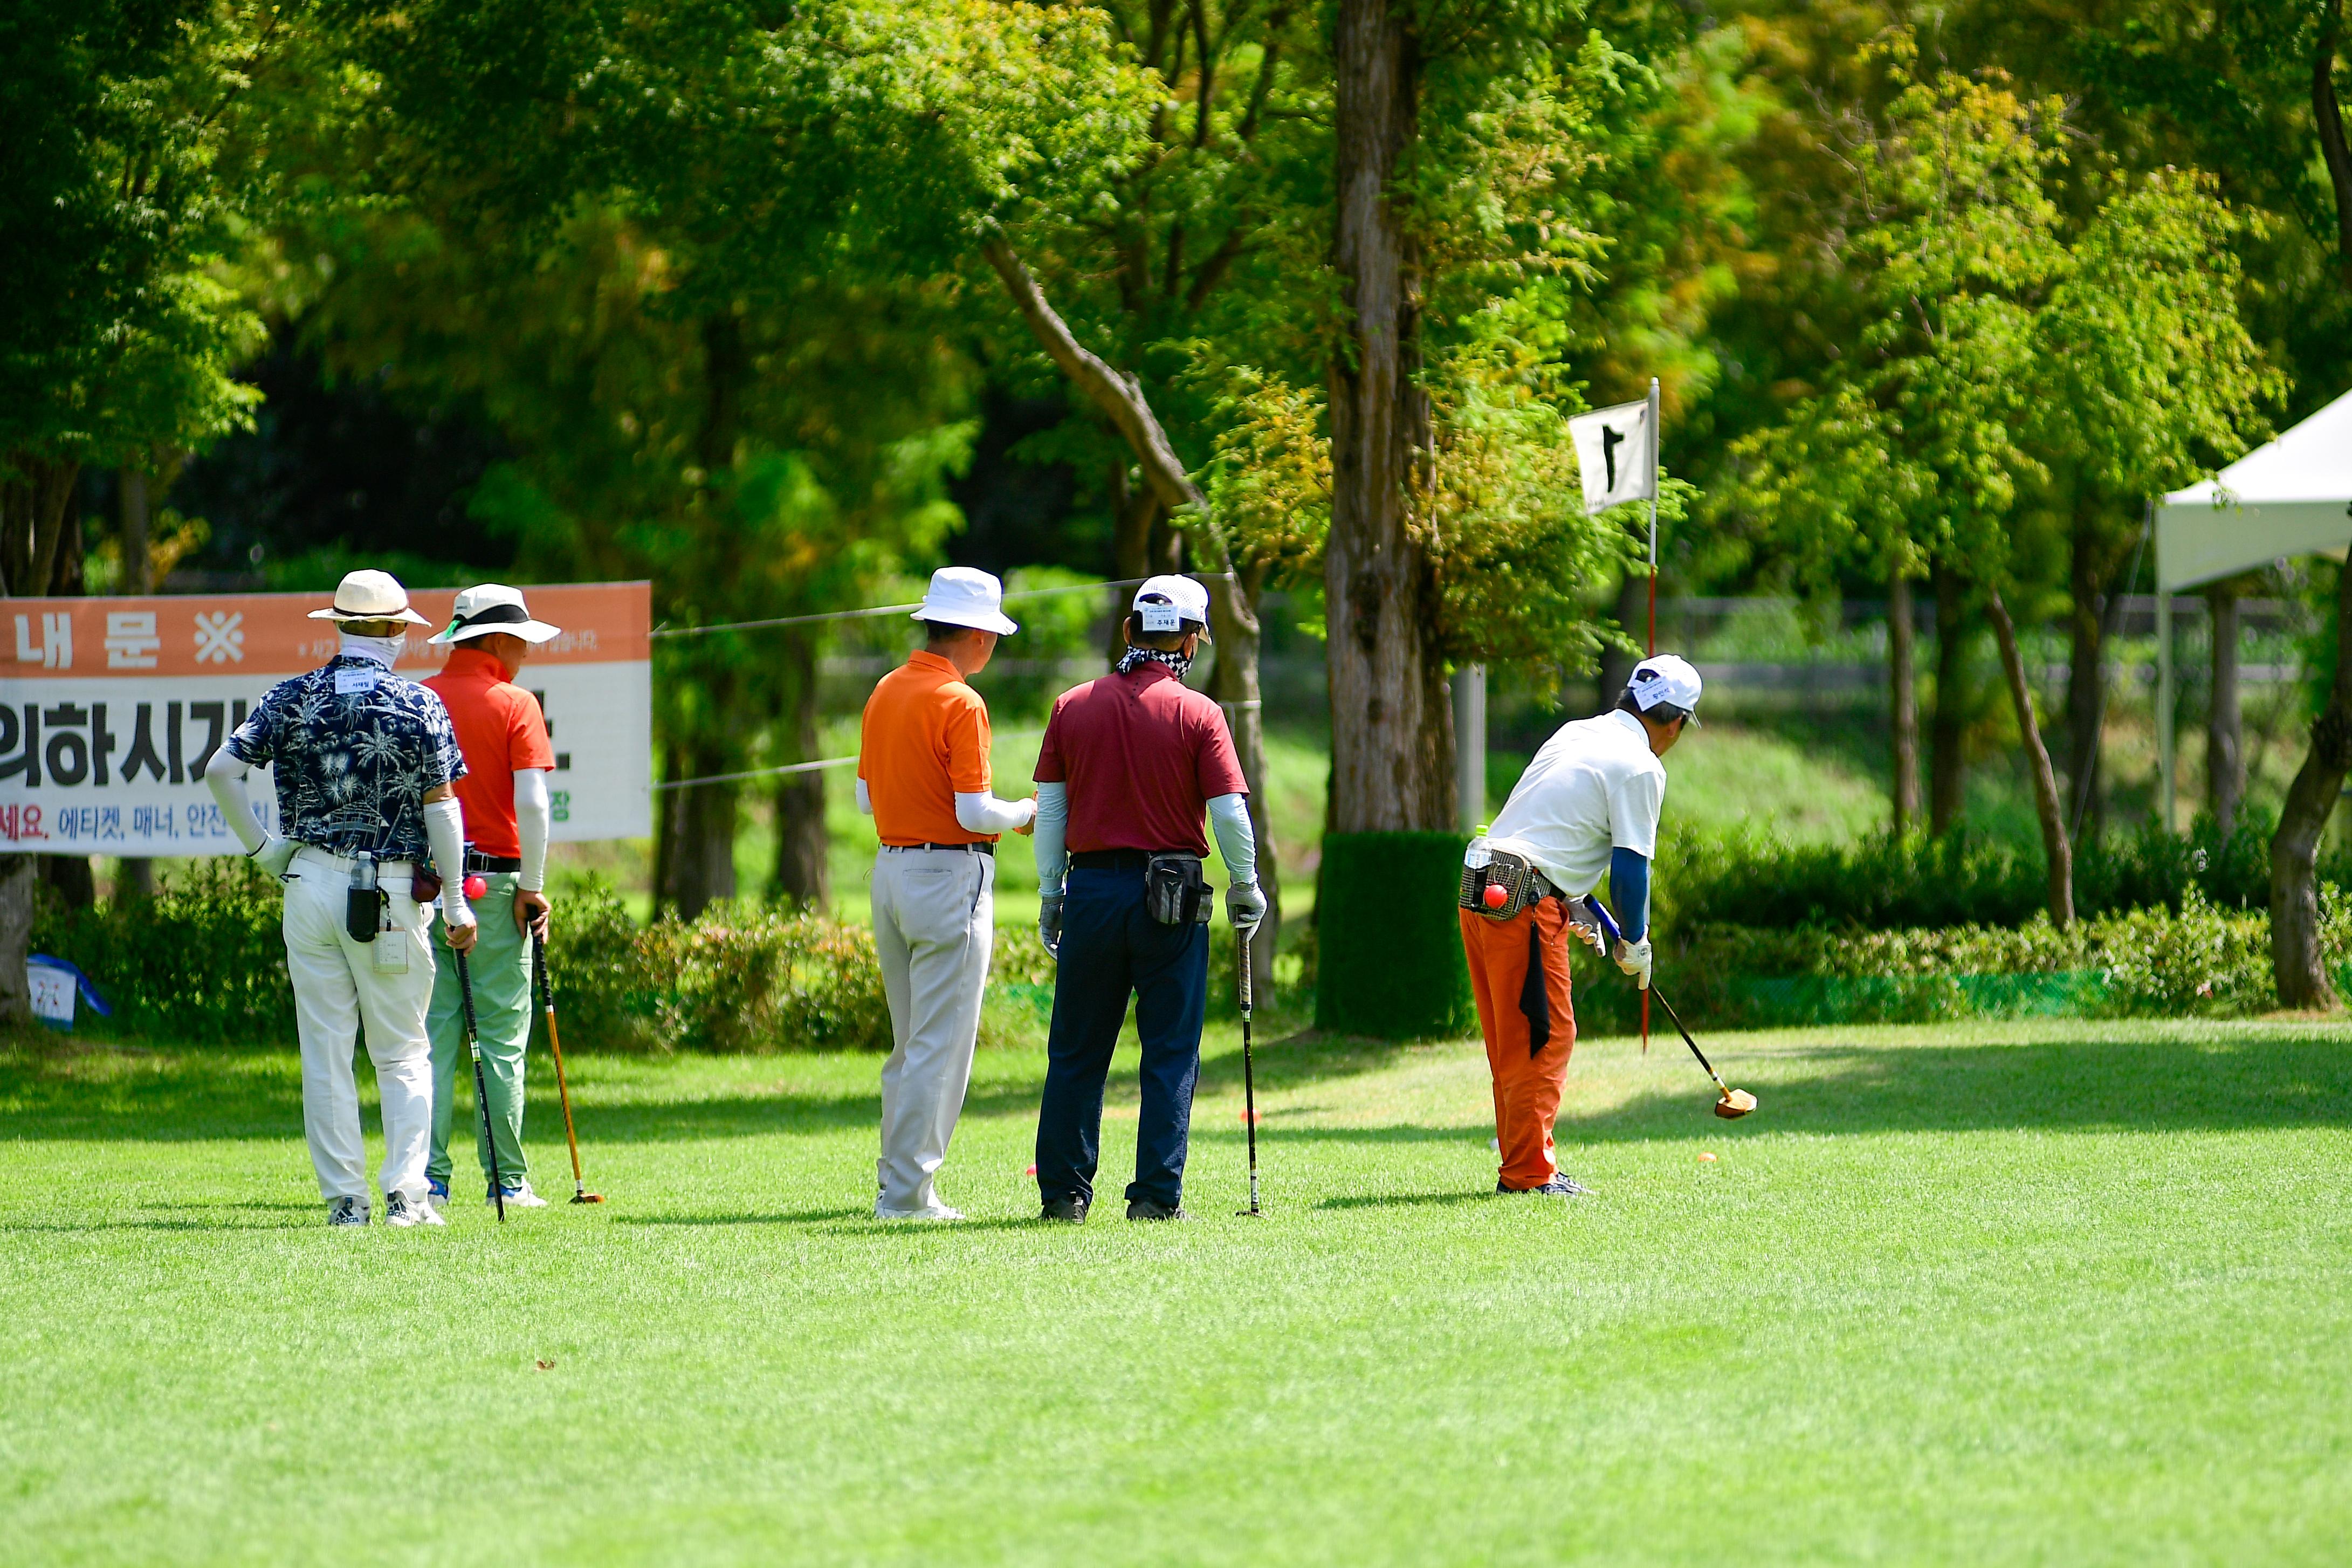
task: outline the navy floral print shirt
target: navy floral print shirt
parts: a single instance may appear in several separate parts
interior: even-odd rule
[[[250,766],[274,763],[280,833],[290,839],[340,851],[370,847],[384,858],[425,862],[431,858],[422,816],[424,795],[465,774],[465,765],[447,711],[438,695],[371,660],[345,655],[315,670],[277,684],[226,743],[226,751]]]

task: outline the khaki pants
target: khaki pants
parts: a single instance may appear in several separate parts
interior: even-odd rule
[[[923,1215],[944,1206],[934,1187],[967,1092],[977,1037],[981,999],[992,946],[993,858],[969,851],[883,847],[877,854],[871,895],[875,936],[896,1042],[882,1071],[881,1153],[877,1163],[877,1216]]]
[[[329,1201],[351,1196],[365,1206],[369,1198],[352,1053],[362,1028],[378,1079],[386,1150],[380,1180],[385,1192],[401,1191],[415,1203],[425,1197],[425,1166],[431,1118],[429,1048],[424,1024],[436,969],[425,931],[426,912],[410,895],[409,877],[386,873],[381,879],[393,927],[367,944],[353,941],[345,927],[350,861],[306,846],[298,851],[287,875],[282,926],[299,1037],[306,1134],[321,1193]]]

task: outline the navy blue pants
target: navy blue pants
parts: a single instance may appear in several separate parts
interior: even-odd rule
[[[1125,1195],[1175,1206],[1181,1199],[1207,990],[1208,926],[1163,926],[1147,912],[1142,869],[1073,868],[1067,875],[1056,987],[1036,1146],[1037,1174],[1042,1201],[1073,1196],[1093,1202],[1105,1085],[1130,994],[1134,995],[1141,1049],[1136,1178]]]

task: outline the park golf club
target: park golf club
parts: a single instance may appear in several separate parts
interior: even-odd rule
[[[500,1224],[506,1220],[502,1179],[498,1168],[491,1113],[488,1101],[486,1075],[479,1044],[475,1005],[467,953],[453,949],[460,987],[463,1018],[476,1080],[478,1101],[480,1110],[491,1193]]]
[[[1719,1090],[1720,1096],[1714,1109],[1718,1117],[1728,1120],[1743,1117],[1755,1110],[1759,1101],[1751,1092],[1731,1089],[1709,1062],[1666,998],[1657,990],[1654,976],[1646,993],[1655,995],[1696,1059]],[[1588,896],[1583,901],[1599,921],[1607,943],[1612,945],[1622,940],[1621,929],[1597,896]]]
[[[575,1184],[574,1204],[602,1204],[603,1195],[585,1191],[561,1047],[550,976],[547,968],[544,934],[534,928],[532,935],[534,973],[555,1067]]]
[[[1255,1146],[1255,1122],[1252,1037],[1253,984],[1251,959],[1251,942],[1255,926],[1241,927],[1238,933],[1238,978],[1244,1063],[1245,1110],[1244,1115],[1248,1151],[1249,1206],[1238,1214],[1245,1217],[1262,1217]]]

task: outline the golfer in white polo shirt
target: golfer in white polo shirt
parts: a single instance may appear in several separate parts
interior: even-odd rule
[[[1594,891],[1607,875],[1622,936],[1612,957],[1645,988],[1650,977],[1649,884],[1666,782],[1661,759],[1692,722],[1702,686],[1697,672],[1679,657],[1660,654],[1639,663],[1613,711],[1562,726],[1538,752],[1487,833],[1471,845],[1468,865],[1483,868],[1495,857],[1512,857],[1533,867],[1532,896],[1491,913],[1477,899],[1466,900],[1459,920],[1493,1079],[1500,1164],[1497,1190],[1576,1197],[1588,1191],[1559,1169],[1552,1136],[1575,1033],[1570,996],[1568,942],[1583,921],[1570,905]]]

